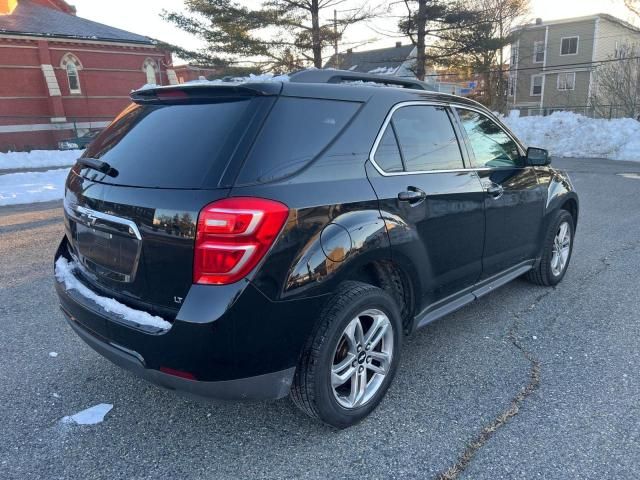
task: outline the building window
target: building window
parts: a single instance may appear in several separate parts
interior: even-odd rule
[[[561,39],[561,50],[560,55],[575,55],[578,53],[578,49],[579,37],[566,37]]]
[[[511,47],[511,67],[514,68],[517,66],[518,62],[518,44],[512,44]]]
[[[61,60],[60,67],[65,70],[67,76],[68,82],[69,90],[71,94],[81,94],[81,88],[79,76],[79,72],[82,68],[82,65],[77,57],[70,53],[68,53],[63,56]]]
[[[148,85],[149,84],[156,84],[156,77],[155,70],[152,65],[147,65],[145,68],[146,77]]]
[[[145,74],[146,78],[146,83],[149,84],[154,85],[158,84],[157,78],[156,73],[157,75],[157,64],[155,60],[150,58],[148,58],[144,61],[142,70]]]
[[[514,96],[515,88],[515,77],[512,75],[510,75],[508,79],[508,91],[509,96]]]
[[[532,75],[531,80],[531,93],[530,91],[531,96],[541,96],[542,94],[543,82],[543,75]]]
[[[575,83],[576,75],[574,71],[570,73],[562,73],[558,74],[557,85],[557,89],[561,91],[574,90],[575,88]]]
[[[534,58],[534,63],[544,63],[545,57],[545,42],[543,41],[538,41],[534,42],[534,50],[533,54]]]

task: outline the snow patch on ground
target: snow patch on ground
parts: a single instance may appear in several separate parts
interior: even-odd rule
[[[53,358],[56,358],[58,355],[58,353],[56,352],[51,351],[53,352],[49,352],[49,356]]]
[[[0,206],[51,201],[62,199],[64,194],[64,186],[69,170],[67,169],[58,169],[42,172],[29,172],[0,175]]]
[[[73,165],[78,158],[82,155],[83,150],[69,150],[65,151],[53,150],[35,150],[30,152],[16,152],[0,153],[0,170],[7,169],[28,169],[48,167],[61,167]]]
[[[102,403],[89,408],[70,416],[66,416],[62,418],[61,422],[65,424],[74,423],[80,425],[94,425],[102,422],[106,414],[113,408],[113,404],[106,404]]]
[[[518,111],[513,111],[502,120],[526,145],[548,149],[554,157],[575,157],[604,158],[617,160],[640,161],[640,122],[633,119],[594,119],[570,112],[556,112],[548,116],[538,116],[520,117]]]
[[[100,296],[88,288],[77,279],[73,273],[75,267],[75,262],[70,262],[61,256],[55,263],[55,275],[58,281],[64,284],[66,289],[72,289],[77,291],[83,296],[93,301],[107,311],[123,317],[127,321],[144,326],[150,326],[165,330],[170,329],[171,324],[160,317],[151,315],[151,314],[131,308],[111,298]]]

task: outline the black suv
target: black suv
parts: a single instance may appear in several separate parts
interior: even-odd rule
[[[133,92],[132,103],[90,145],[68,176],[64,203],[66,232],[55,257],[56,286],[63,312],[78,335],[108,359],[162,386],[203,396],[228,399],[275,399],[289,395],[304,412],[336,427],[347,427],[367,416],[382,399],[398,368],[403,337],[522,275],[541,285],[556,285],[564,276],[570,259],[578,214],[578,198],[567,175],[550,167],[546,150],[525,148],[488,110],[472,100],[427,91],[421,82],[335,71],[297,72],[286,82],[183,85]]]

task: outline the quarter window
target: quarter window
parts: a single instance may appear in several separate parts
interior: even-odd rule
[[[520,153],[517,145],[514,140],[509,137],[499,125],[487,116],[473,111],[462,109],[458,109],[458,113],[465,132],[467,136],[475,158],[474,166],[478,168],[485,168],[512,167],[520,165]]]
[[[402,107],[394,113],[390,124],[387,129],[395,129],[405,170],[409,172],[457,169],[464,168],[461,152],[455,132],[448,113],[443,107],[421,105]]]
[[[576,76],[575,71],[571,73],[562,73],[558,74],[557,85],[557,89],[561,91],[571,90],[575,90],[575,82]]]
[[[392,173],[395,172],[400,172],[404,171],[401,156],[392,124],[389,124],[377,148],[375,155],[375,160],[378,166],[386,172]]]
[[[578,47],[579,37],[569,37],[561,39],[561,55],[574,55],[578,53]]]

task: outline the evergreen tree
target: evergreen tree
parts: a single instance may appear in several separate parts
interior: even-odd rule
[[[353,8],[335,22],[326,14],[347,0],[266,0],[256,9],[252,9],[235,0],[186,0],[187,13],[163,11],[163,18],[185,31],[197,36],[205,42],[206,46],[203,50],[195,52],[175,47],[174,50],[180,57],[200,63],[215,64],[253,63],[260,69],[268,69],[278,71],[289,71],[304,67],[310,63],[318,68],[322,67],[324,50],[341,38],[347,27],[371,17],[372,10],[365,1]]]

